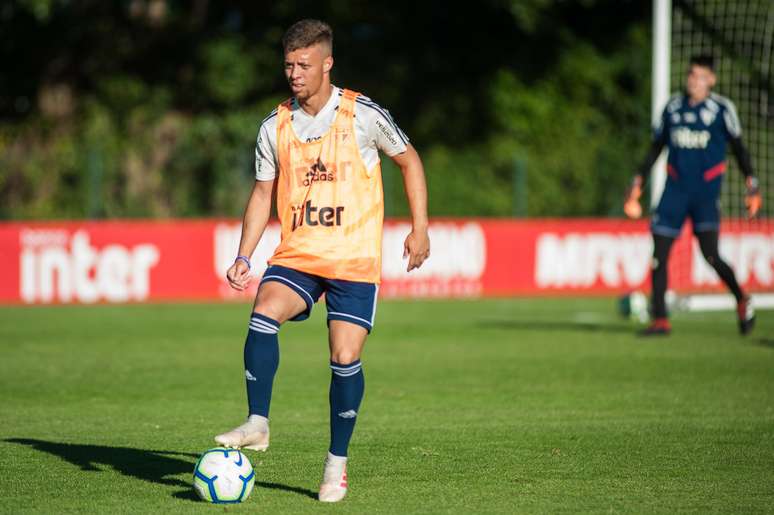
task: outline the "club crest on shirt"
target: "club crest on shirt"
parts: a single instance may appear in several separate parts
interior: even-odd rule
[[[351,130],[347,128],[335,128],[335,138],[337,142],[343,143],[348,141],[349,137],[351,133]]]
[[[717,114],[709,109],[701,109],[699,114],[701,119],[703,123],[707,126],[711,125],[714,120]]]

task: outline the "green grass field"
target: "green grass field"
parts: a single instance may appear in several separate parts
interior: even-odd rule
[[[679,315],[673,337],[646,341],[633,336],[634,325],[616,318],[612,299],[545,299],[476,301],[382,302],[363,358],[367,390],[350,452],[350,495],[340,505],[322,505],[314,499],[327,446],[329,374],[322,305],[307,323],[285,325],[281,334],[281,361],[272,408],[272,445],[267,453],[248,452],[257,473],[256,486],[246,504],[224,508],[197,501],[189,484],[196,455],[212,446],[212,435],[241,422],[245,412],[242,352],[249,305],[152,305],[0,309],[0,511],[51,513],[83,512],[126,513],[318,512],[367,513],[620,513],[750,513],[774,511],[774,313],[759,312],[759,325],[752,337],[738,337],[732,313]]]

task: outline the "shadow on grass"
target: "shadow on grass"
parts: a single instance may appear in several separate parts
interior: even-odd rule
[[[192,475],[194,465],[199,456],[197,454],[171,451],[138,449],[134,448],[96,445],[64,443],[22,438],[9,438],[4,441],[28,446],[32,448],[61,458],[85,471],[102,471],[98,465],[109,466],[124,475],[145,481],[170,486],[185,487],[185,490],[174,493],[173,497],[186,500],[199,501],[190,483],[171,476],[182,474]],[[310,490],[276,483],[256,482],[256,487],[286,491],[316,499],[316,493]]]
[[[758,338],[756,341],[757,344],[772,349],[774,349],[774,339],[768,338]]]
[[[606,323],[587,321],[561,320],[561,319],[549,321],[541,320],[496,319],[494,320],[478,320],[477,325],[482,328],[490,328],[510,330],[539,331],[578,331],[608,333],[625,333],[634,334],[636,331],[633,327],[627,324]]]
[[[134,448],[96,445],[61,443],[34,439],[18,438],[11,438],[4,441],[28,446],[37,450],[57,456],[80,468],[85,471],[100,471],[99,465],[107,465],[124,475],[146,481],[165,485],[190,487],[190,483],[169,476],[175,476],[183,473],[192,474],[193,468],[198,455],[194,454],[168,451],[139,449]],[[181,456],[189,459],[181,459],[175,456]]]
[[[317,493],[311,490],[277,483],[262,482],[256,481],[253,488],[257,489],[260,488],[265,489],[276,490],[294,493],[317,501]],[[199,498],[192,488],[190,488],[173,494],[173,497],[184,500],[190,500],[200,502]]]
[[[255,488],[262,488],[271,489],[289,492],[298,494],[312,499],[317,500],[317,492],[310,490],[298,487],[294,487],[282,484],[277,483],[263,482],[255,481]]]

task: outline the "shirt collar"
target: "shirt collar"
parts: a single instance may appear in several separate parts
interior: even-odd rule
[[[341,93],[341,89],[334,85],[332,89],[331,95],[327,102],[317,114],[318,115],[313,116],[301,109],[296,99],[293,99],[293,108],[294,114],[300,116],[311,119],[320,119],[326,116],[335,109],[339,102],[339,98]]]

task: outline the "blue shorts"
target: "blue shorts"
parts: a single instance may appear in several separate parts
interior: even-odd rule
[[[277,265],[268,266],[260,283],[275,281],[286,285],[296,292],[306,303],[306,309],[291,320],[296,321],[305,320],[310,316],[313,306],[324,292],[326,294],[327,320],[341,320],[362,326],[370,333],[373,327],[377,301],[378,285],[373,283],[331,279],[325,278]]]
[[[680,235],[683,223],[687,217],[691,218],[694,233],[710,231],[718,231],[720,226],[720,211],[718,198],[714,195],[704,195],[687,193],[675,188],[667,187],[664,191],[658,206],[651,220],[651,231],[655,234],[675,238]]]

